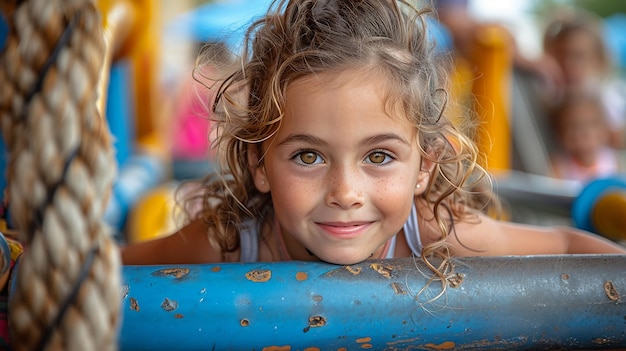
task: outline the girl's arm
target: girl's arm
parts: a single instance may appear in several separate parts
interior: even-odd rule
[[[121,248],[122,260],[123,264],[130,265],[171,264],[217,263],[224,261],[223,255],[221,249],[214,247],[209,240],[206,226],[202,220],[195,220],[172,235],[150,241],[129,245]]]
[[[541,227],[494,220],[482,214],[476,219],[458,222],[455,227],[456,233],[449,236],[448,242],[454,254],[458,256],[481,256],[514,255],[567,254],[626,254],[626,248],[603,237],[573,228],[563,227]]]

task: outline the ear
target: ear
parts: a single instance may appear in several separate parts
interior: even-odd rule
[[[270,191],[270,186],[267,177],[264,165],[260,158],[260,152],[259,152],[261,148],[260,144],[249,144],[247,153],[248,157],[248,168],[253,178],[256,189],[262,193],[266,193]]]
[[[424,193],[428,184],[430,180],[431,174],[434,168],[435,163],[428,159],[423,157],[421,161],[420,172],[419,170],[418,181],[415,188],[415,195],[420,195]]]

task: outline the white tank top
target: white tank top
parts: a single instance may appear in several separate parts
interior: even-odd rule
[[[243,222],[239,233],[240,237],[240,262],[245,263],[258,261],[258,241],[260,226],[256,219],[250,218]],[[407,242],[413,254],[420,256],[423,248],[419,231],[416,207],[413,205],[409,216],[403,227],[404,234]],[[394,258],[396,242],[396,236],[391,238],[391,243],[385,258]]]

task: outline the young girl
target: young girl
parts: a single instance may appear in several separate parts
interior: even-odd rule
[[[477,148],[446,116],[447,93],[441,88],[446,85],[435,62],[425,26],[428,11],[414,9],[408,0],[284,0],[275,2],[266,16],[251,26],[237,69],[218,86],[214,103],[215,146],[223,168],[221,177],[208,176],[188,204],[193,209],[201,200],[202,210],[189,212],[189,223],[172,236],[126,247],[123,251],[124,264],[166,264],[301,260],[320,260],[345,266],[369,259],[420,256],[427,262],[431,257],[576,253],[626,253],[626,249],[610,241],[569,228],[549,229],[497,221],[486,215],[488,192],[476,193],[486,182],[486,172],[477,165]]]

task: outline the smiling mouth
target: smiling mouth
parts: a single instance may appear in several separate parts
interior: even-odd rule
[[[358,223],[316,223],[320,228],[332,236],[346,238],[350,238],[358,236],[362,233],[368,228],[369,228],[372,222],[360,222]]]

